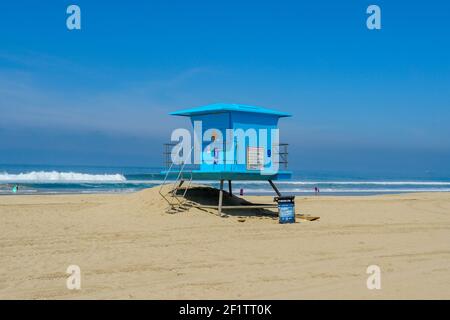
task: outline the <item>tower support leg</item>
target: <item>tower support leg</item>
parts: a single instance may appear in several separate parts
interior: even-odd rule
[[[228,180],[229,193],[231,197],[232,195],[232,184],[231,180]]]
[[[222,180],[224,179],[220,180],[219,198],[218,209],[218,214],[220,215],[222,214],[222,210],[223,194],[223,188],[224,180]]]
[[[280,192],[275,185],[272,180],[268,180],[268,181],[278,196],[280,197],[282,196]]]

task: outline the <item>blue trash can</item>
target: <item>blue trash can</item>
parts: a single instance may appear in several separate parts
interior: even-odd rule
[[[279,222],[280,224],[289,223],[295,223],[295,196],[286,196],[284,197],[276,197],[275,200],[278,204]]]

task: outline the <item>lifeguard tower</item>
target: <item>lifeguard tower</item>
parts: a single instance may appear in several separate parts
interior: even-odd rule
[[[287,144],[279,142],[278,122],[280,118],[292,116],[287,113],[260,107],[237,104],[219,103],[188,109],[173,112],[169,115],[188,117],[191,121],[193,132],[193,145],[184,141],[185,147],[181,151],[181,141],[164,144],[165,168],[162,173],[165,177],[159,193],[168,201],[172,208],[184,205],[184,199],[192,181],[215,181],[219,183],[219,197],[217,206],[206,206],[210,208],[217,208],[220,215],[223,209],[250,209],[259,208],[276,207],[276,204],[266,204],[238,206],[222,206],[224,181],[228,181],[228,193],[232,197],[232,181],[245,180],[250,181],[265,180],[271,185],[278,197],[282,196],[273,181],[290,179],[292,174],[287,168]],[[161,188],[169,182],[174,184],[170,192],[165,194]],[[178,201],[170,201],[168,194],[173,195]],[[180,201],[175,195],[182,189]],[[174,161],[174,153],[179,159]]]

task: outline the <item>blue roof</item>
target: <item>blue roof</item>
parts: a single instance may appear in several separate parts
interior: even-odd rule
[[[212,104],[198,107],[171,112],[170,115],[184,116],[188,116],[204,114],[210,114],[228,112],[233,111],[272,115],[280,117],[288,117],[292,116],[291,114],[274,110],[269,109],[256,106],[252,106],[239,104],[215,103],[217,104]]]

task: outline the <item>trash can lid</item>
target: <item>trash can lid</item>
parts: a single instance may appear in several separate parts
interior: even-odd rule
[[[293,195],[289,196],[282,196],[276,197],[274,198],[274,202],[293,202],[295,198],[295,196]]]

